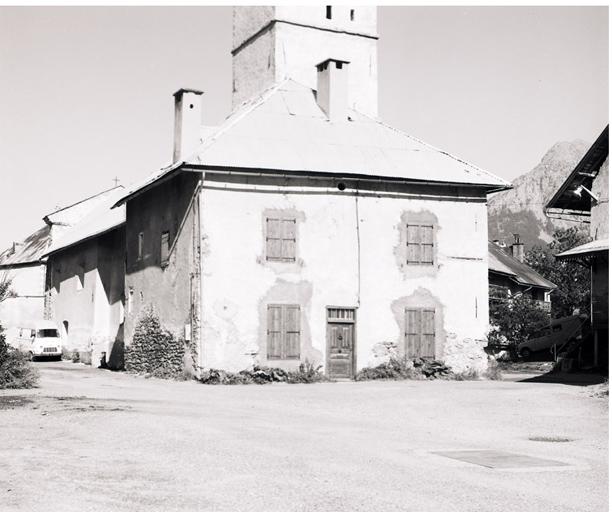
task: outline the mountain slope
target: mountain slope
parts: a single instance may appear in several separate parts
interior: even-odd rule
[[[512,181],[514,189],[491,195],[488,202],[489,240],[497,239],[512,243],[514,233],[519,233],[527,249],[535,245],[544,245],[551,241],[554,229],[583,225],[575,222],[547,218],[543,211],[544,206],[567,177],[587,151],[589,146],[587,142],[580,140],[570,142],[558,142],[549,149],[535,168]]]

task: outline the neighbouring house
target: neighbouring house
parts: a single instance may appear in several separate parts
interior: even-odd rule
[[[592,353],[592,366],[608,368],[609,340],[609,240],[609,126],[607,126],[544,208],[547,215],[572,218],[581,217],[590,222],[590,234],[592,241],[556,255],[559,259],[576,261],[591,269],[591,305],[590,318],[592,330],[592,337],[586,340],[583,345],[587,342],[586,351]]]
[[[518,295],[526,296],[537,302],[540,306],[550,312],[551,307],[550,294],[557,286],[542,276],[524,262],[524,247],[518,235],[515,235],[515,241],[510,247],[506,247],[501,241],[489,241],[489,300],[505,300]]]
[[[47,249],[42,256],[46,261],[47,269],[45,290],[46,318],[54,320],[62,327],[66,337],[64,349],[70,352],[78,352],[82,362],[90,362],[97,367],[102,362],[112,368],[117,369],[123,366],[124,281],[125,273],[125,208],[110,208],[124,193],[122,187],[117,187],[107,194],[104,201],[100,203]]]
[[[12,288],[14,295],[8,298],[0,304],[0,323],[7,331],[7,338],[10,342],[15,339],[19,327],[27,327],[32,321],[41,320],[45,315],[45,297],[46,263],[41,258],[52,242],[62,237],[64,233],[77,223],[111,193],[111,189],[92,196],[66,207],[57,210],[43,217],[44,225],[21,242],[14,242],[12,246],[0,254],[0,278],[7,278],[12,280]]]
[[[262,7],[235,7],[233,51],[234,112],[218,127],[202,127],[201,91],[184,88],[175,93],[175,130],[174,163],[129,189],[115,207],[126,206],[125,339],[128,345],[144,309],[153,308],[164,327],[182,337],[197,354],[196,367],[240,370],[256,364],[294,369],[304,360],[323,365],[328,376],[350,378],[361,368],[381,362],[391,354],[443,360],[456,370],[485,370],[488,361],[483,349],[488,327],[488,285],[487,194],[511,187],[507,181],[389,126],[377,119],[376,7]]]

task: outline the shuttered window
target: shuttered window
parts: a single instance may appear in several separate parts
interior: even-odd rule
[[[266,260],[271,261],[294,262],[296,259],[296,218],[274,218],[268,217],[266,220]]]
[[[269,305],[267,313],[267,355],[268,359],[300,359],[300,309],[299,305]]]
[[[161,233],[161,253],[160,258],[162,267],[168,263],[170,245],[170,239],[168,230]]]
[[[410,308],[405,310],[405,352],[407,357],[412,358],[420,358],[435,359],[435,310],[426,308]]]
[[[407,264],[412,265],[433,265],[434,261],[434,226],[430,224],[407,224]]]
[[[144,250],[144,232],[140,232],[138,233],[137,244],[137,260],[141,260],[143,258]]]

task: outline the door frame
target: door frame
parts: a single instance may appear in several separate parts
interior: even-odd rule
[[[356,370],[356,357],[357,335],[357,331],[356,327],[357,323],[357,308],[355,307],[340,306],[330,305],[325,308],[326,340],[326,355],[325,374],[329,376],[330,355],[329,332],[329,328],[330,324],[346,324],[353,325],[353,345],[351,355],[350,370],[351,374],[348,378],[353,379],[355,378]],[[349,319],[329,320],[329,310],[338,309],[349,310],[353,312],[353,320]]]

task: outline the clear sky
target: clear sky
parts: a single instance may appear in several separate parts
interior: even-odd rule
[[[126,186],[168,163],[172,152],[173,92],[182,86],[204,90],[204,124],[217,124],[229,113],[231,98],[231,9],[227,7],[151,8],[0,7],[0,250],[39,227],[44,214],[112,186],[115,175]],[[380,117],[387,123],[510,180],[534,167],[549,147],[559,140],[594,140],[608,122],[608,7],[391,7],[378,9]]]

